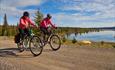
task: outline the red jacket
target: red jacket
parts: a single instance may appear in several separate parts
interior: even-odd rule
[[[20,19],[19,28],[22,29],[29,28],[29,25],[35,26],[34,23],[29,19],[31,18],[25,17],[21,17]]]
[[[50,19],[46,18],[45,19],[44,18],[40,24],[40,28],[41,27],[47,28],[49,24],[50,25],[54,28],[55,28],[55,25],[53,25]]]

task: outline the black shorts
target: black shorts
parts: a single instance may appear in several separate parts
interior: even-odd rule
[[[42,27],[40,27],[40,30],[46,35],[50,35],[51,33],[52,32],[47,30],[49,29]]]
[[[30,30],[25,28],[26,29],[21,29],[19,28],[20,39],[21,37],[23,40],[24,35],[26,35],[30,36],[31,35],[31,31]]]

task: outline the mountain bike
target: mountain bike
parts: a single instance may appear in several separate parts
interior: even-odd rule
[[[32,32],[30,36],[26,34],[25,34],[23,38],[24,39],[20,38],[20,42],[18,43],[17,44],[18,48],[20,51],[21,52],[25,51],[24,50],[29,48],[31,52],[34,56],[37,56],[41,54],[43,49],[42,44],[42,43],[41,39],[37,36],[35,36]]]
[[[41,38],[42,42],[42,45],[45,46],[47,44],[49,44],[52,49],[52,50],[56,51],[57,50],[61,47],[61,41],[60,37],[56,34],[55,35],[55,30],[50,27],[49,26],[48,31],[52,32],[51,33],[49,36],[48,34],[46,38],[43,37],[46,36],[42,31],[40,32],[42,36],[42,40]]]

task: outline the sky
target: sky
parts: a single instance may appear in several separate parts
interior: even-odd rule
[[[22,15],[24,11],[28,11],[30,13],[30,17],[33,21],[34,20],[35,14],[37,10],[38,10],[43,13],[44,17],[46,17],[46,14],[49,13],[52,15],[52,21],[56,26],[67,27],[111,27],[115,26],[115,0],[0,0],[0,24],[3,24],[3,18],[5,13],[7,14],[7,18],[9,26],[10,25],[15,25],[20,22],[19,21],[19,20]]]

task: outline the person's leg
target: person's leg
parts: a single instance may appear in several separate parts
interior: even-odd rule
[[[47,29],[42,27],[40,27],[40,29],[43,33],[43,34],[42,37],[43,35],[43,40],[46,41]]]
[[[51,34],[50,30],[47,28],[45,29],[46,33],[46,41],[48,41],[49,37]]]
[[[50,36],[51,34],[51,29],[47,29],[47,35]]]
[[[24,34],[24,30],[19,28],[19,38],[20,36],[19,40],[19,44],[18,42],[17,46],[20,47],[20,51],[21,53],[23,49],[21,48],[23,47],[21,39],[22,40],[23,40]]]
[[[24,30],[19,28],[19,33],[20,39],[23,39],[24,35]]]
[[[24,33],[28,35],[29,36],[31,36],[31,33],[29,29],[24,29]]]

